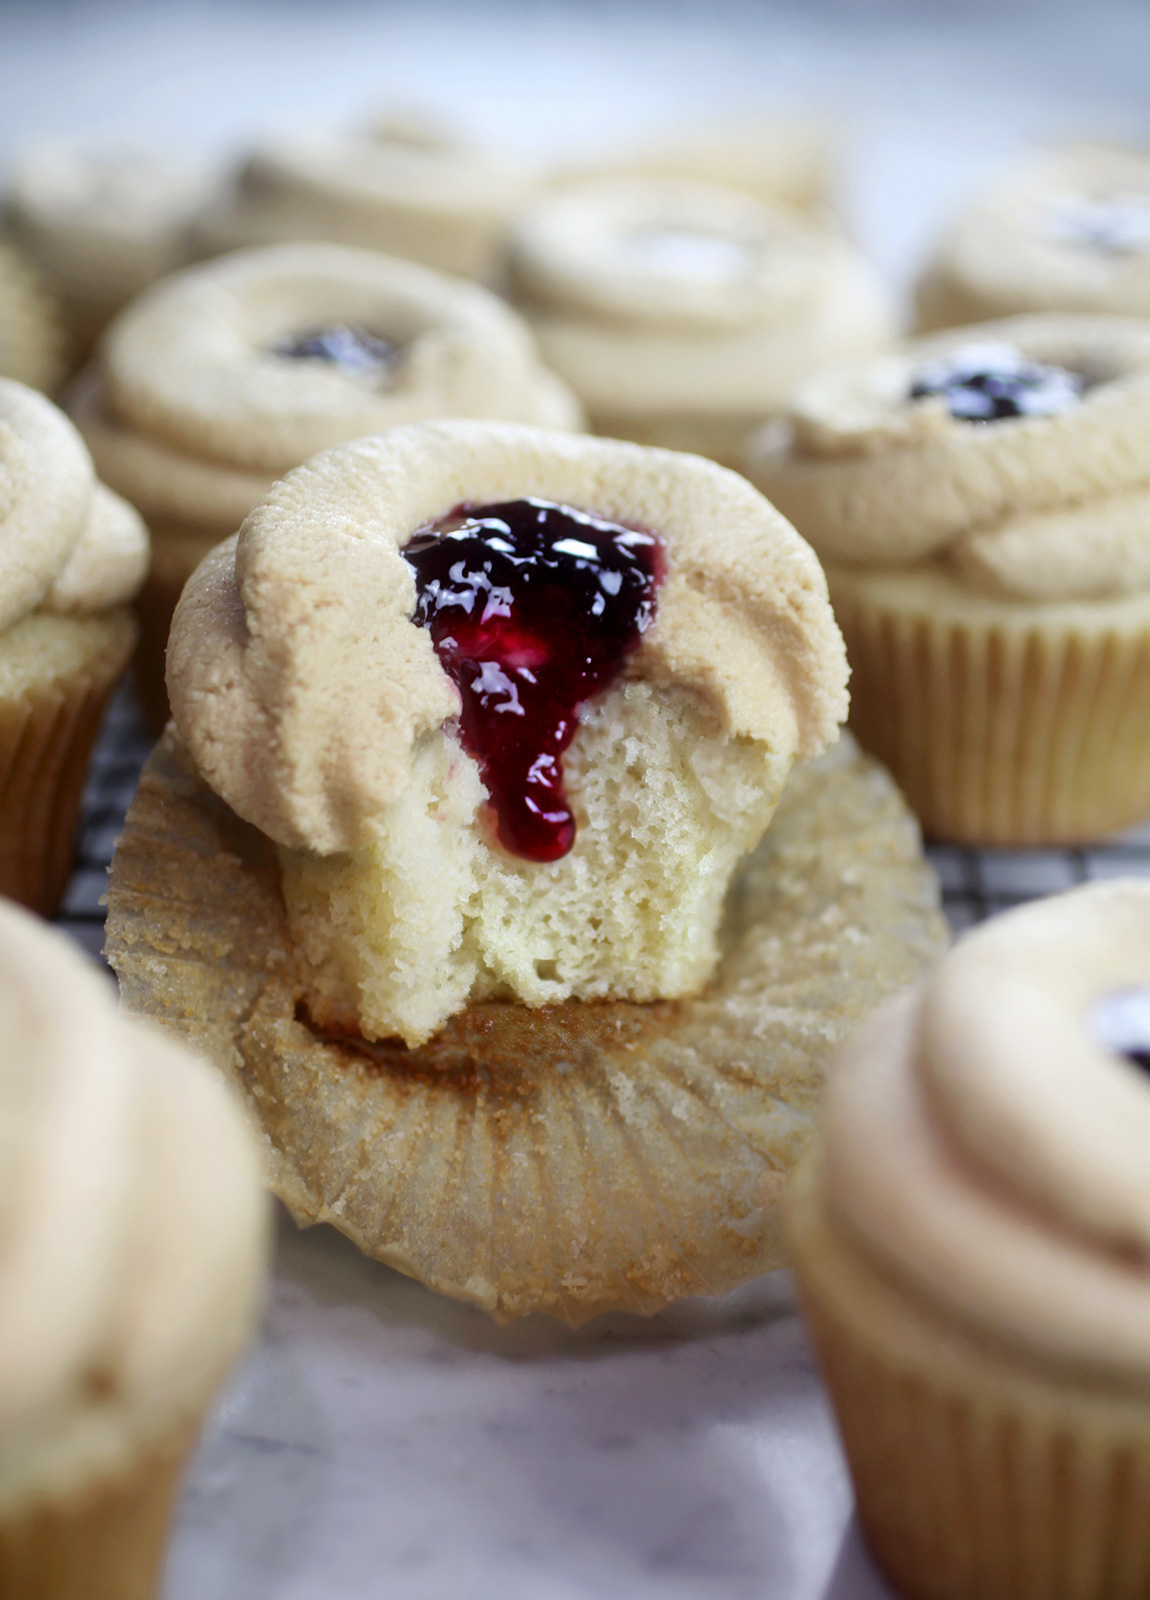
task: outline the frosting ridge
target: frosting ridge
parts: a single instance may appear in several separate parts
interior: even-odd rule
[[[8,627],[39,608],[83,614],[99,611],[129,599],[140,585],[148,563],[147,535],[137,512],[96,481],[91,459],[75,427],[49,400],[15,382],[0,380],[0,527],[7,555],[0,577],[0,627]]]
[[[983,1330],[1058,1360],[1128,1370],[1150,1381],[1150,1186],[1144,1156],[1150,1125],[1150,1081],[1091,1035],[1088,1012],[1094,1000],[1150,977],[1150,885],[1133,880],[1091,885],[1008,914],[966,936],[918,991],[886,1006],[844,1047],[827,1103],[824,1157],[828,1191],[838,1220],[892,1271]]]
[[[1033,601],[1089,598],[1130,593],[1145,587],[1150,560],[1150,526],[1139,514],[1150,488],[1150,334],[1145,325],[1117,317],[1024,317],[919,340],[868,364],[828,371],[805,385],[795,398],[787,426],[762,430],[747,449],[750,475],[827,558],[860,566],[907,564],[933,558],[986,592]],[[989,340],[1004,341],[1034,360],[1054,363],[1085,375],[1087,386],[1075,404],[1057,414],[972,424],[952,417],[942,394],[910,400],[912,378],[927,362]]]

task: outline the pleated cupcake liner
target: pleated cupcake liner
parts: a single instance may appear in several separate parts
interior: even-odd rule
[[[157,1600],[172,1514],[184,1469],[195,1444],[198,1430],[182,1425],[161,1443],[152,1445],[119,1475],[58,1498],[43,1497],[0,1515],[0,1594],[7,1600]]]
[[[801,1298],[834,1407],[855,1487],[860,1523],[870,1551],[904,1600],[1144,1600],[1150,1593],[1150,1392],[1059,1369],[966,1331],[878,1270],[828,1214],[814,1159],[801,1165],[789,1198],[790,1231]]]
[[[106,626],[93,630],[86,658],[72,670],[0,700],[0,893],[46,916],[55,910],[64,889],[73,857],[81,799],[91,753],[109,699],[124,674],[135,641],[136,625],[127,610],[109,614]]]
[[[733,891],[723,932],[726,954],[708,991],[694,1001],[573,1003],[533,1011],[509,1000],[473,1003],[419,1050],[324,1033],[312,1026],[285,916],[275,851],[198,781],[173,733],[167,734],[146,769],[111,870],[106,948],[129,1012],[153,1019],[215,1062],[238,1085],[263,1133],[268,1179],[300,1223],[331,1222],[369,1254],[454,1297],[480,1305],[502,1321],[539,1310],[575,1324],[611,1308],[649,1313],[684,1295],[720,1292],[784,1260],[780,1202],[786,1179],[810,1134],[830,1056],[842,1035],[884,995],[916,980],[946,946],[936,881],[922,857],[918,832],[888,777],[846,740],[829,759],[795,773],[767,837]]]
[[[986,620],[937,618],[888,607],[862,592],[836,593],[832,582],[832,599],[851,663],[851,726],[862,744],[889,767],[929,836],[970,845],[1074,845],[1122,829],[1150,816],[1150,611],[1143,629],[1052,621],[1022,602],[1009,626],[993,616]]]

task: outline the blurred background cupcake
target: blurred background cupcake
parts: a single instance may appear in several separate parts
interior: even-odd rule
[[[62,309],[67,336],[67,356],[72,368],[80,365],[111,318],[150,283],[187,260],[187,227],[209,184],[204,166],[168,156],[146,143],[99,146],[76,140],[40,144],[26,151],[10,171],[2,212],[4,227],[32,263]]]
[[[148,569],[148,541],[143,523],[132,507],[97,481],[87,449],[68,418],[38,392],[0,378],[0,729],[0,892],[48,915],[55,910],[71,864],[81,794],[90,755],[108,700],[126,670],[138,632],[129,607]]]
[[[153,726],[167,719],[163,666],[170,617],[184,583],[209,549],[234,531],[276,478],[329,445],[404,423],[446,416],[473,416],[578,430],[584,420],[577,399],[539,360],[530,331],[514,311],[481,287],[394,258],[334,245],[296,244],[236,253],[167,279],[127,310],[107,333],[97,362],[79,381],[69,403],[102,473],[145,517],[153,534],[153,563],[140,603],[142,633],[136,684]]]
[[[921,274],[915,290],[918,324],[923,331],[1017,314],[1066,311],[1150,317],[1150,149],[1094,144],[1049,151],[1025,162],[961,211]]]
[[[253,1329],[264,1266],[267,1214],[260,1187],[256,1146],[232,1097],[211,1069],[174,1044],[119,1018],[107,982],[67,939],[7,902],[0,902],[0,1020],[7,1045],[0,1059],[0,1131],[5,1149],[0,1214],[0,1592],[9,1600],[154,1600],[183,1468],[195,1444],[203,1413]]]
[[[787,423],[761,430],[748,448],[747,471],[821,553],[852,667],[851,722],[863,743],[889,765],[929,834],[945,840],[994,845],[1076,844],[1150,816],[1150,322],[1068,315],[1012,319],[922,339],[867,364],[827,371],[801,390]]]
[[[1144,1155],[1150,1120],[1150,882],[1118,879],[1024,907],[969,933],[919,988],[876,1011],[840,1050],[830,1080],[821,1130],[791,1189],[791,1226],[798,1280],[848,1455],[866,1541],[900,1594],[911,1600],[1043,1600],[1054,1594],[1101,1600],[1146,1593],[1150,1583],[1150,1187]]]
[[[6,240],[0,238],[0,379],[13,379],[45,391],[51,391],[63,375],[65,337],[60,308],[26,256]]]
[[[561,163],[547,174],[550,188],[621,178],[673,178],[710,183],[744,191],[769,206],[782,205],[828,221],[838,197],[838,164],[835,131],[830,123],[812,113],[760,114],[689,122],[640,139],[619,140],[601,153]]]
[[[413,260],[438,270],[487,281],[499,275],[509,227],[538,181],[529,166],[459,136],[438,118],[416,112],[394,112],[346,130],[301,132],[260,143],[197,217],[193,233],[201,254],[214,254],[245,246],[297,240],[325,241],[366,248]]]
[[[650,177],[573,188],[541,202],[520,221],[514,237],[511,268],[516,299],[535,330],[545,360],[570,384],[586,406],[595,432],[706,455],[733,464],[751,427],[782,407],[798,382],[829,361],[876,350],[894,335],[894,311],[877,277],[853,248],[798,215],[741,191],[683,179]]]

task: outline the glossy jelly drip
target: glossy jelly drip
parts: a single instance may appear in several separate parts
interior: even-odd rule
[[[398,359],[399,349],[395,344],[370,333],[361,327],[336,323],[309,330],[274,341],[268,347],[272,355],[291,360],[320,360],[336,365],[357,376],[376,377],[390,369]]]
[[[1133,988],[1114,992],[1099,999],[1092,1008],[1089,1017],[1089,1028],[1095,1040],[1103,1048],[1124,1058],[1150,1074],[1150,988]]]
[[[548,862],[566,855],[575,840],[575,822],[564,793],[562,755],[577,733],[579,705],[612,682],[654,617],[656,590],[662,575],[662,546],[656,537],[539,498],[475,507],[465,506],[413,536],[401,552],[416,573],[416,621],[430,630],[439,660],[462,694],[461,735],[465,749],[477,760],[494,807],[499,840],[508,851],[532,861]]]
[[[1088,385],[1083,375],[1055,365],[1044,365],[1030,361],[1018,350],[1007,344],[990,343],[963,347],[920,369],[910,388],[911,400],[939,394],[946,398],[951,416],[962,421],[981,423],[1010,418],[1054,415],[1072,407]]]

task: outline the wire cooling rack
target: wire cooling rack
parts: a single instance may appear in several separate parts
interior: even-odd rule
[[[1065,890],[1085,881],[1125,875],[1150,875],[1150,823],[1140,828],[1089,847],[1072,849],[979,850],[937,844],[926,851],[939,876],[946,913],[954,932],[1028,899]],[[104,912],[102,904],[112,852],[151,743],[129,689],[123,689],[113,702],[95,751],[84,798],[83,817],[77,859],[56,921],[96,957],[102,949]]]

